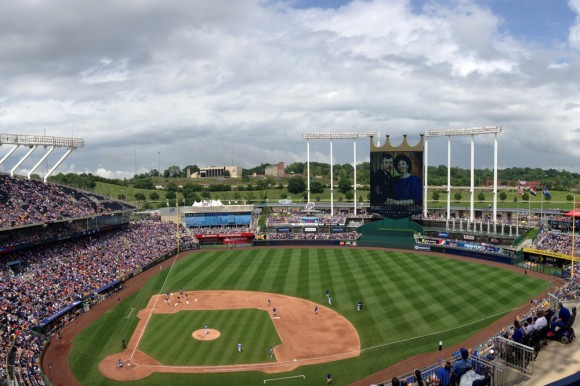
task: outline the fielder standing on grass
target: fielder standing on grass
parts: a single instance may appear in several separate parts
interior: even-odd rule
[[[241,352],[243,351],[242,344],[243,343],[239,342],[237,344],[237,348],[238,352],[242,353]]]
[[[273,358],[274,356],[273,348],[274,347],[270,346],[269,351],[270,358]]]

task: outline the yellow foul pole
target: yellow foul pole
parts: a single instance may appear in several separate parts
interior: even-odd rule
[[[572,218],[572,255],[571,274],[571,278],[573,281],[574,277],[574,273],[575,255],[575,216],[574,216],[576,208],[575,199],[575,194],[574,197],[573,201]]]
[[[177,250],[177,254],[179,254],[180,250],[180,246],[179,227],[179,212],[178,199],[178,195],[176,191],[176,232]]]

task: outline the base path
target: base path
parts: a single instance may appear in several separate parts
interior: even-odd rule
[[[156,295],[151,298],[147,307],[136,314],[140,320],[125,351],[105,358],[99,365],[100,372],[106,377],[120,381],[134,380],[144,378],[155,372],[176,373],[206,373],[217,372],[260,371],[267,373],[275,373],[291,371],[300,366],[335,361],[360,355],[360,340],[355,328],[346,318],[328,307],[318,305],[317,315],[314,311],[316,304],[310,301],[284,295],[260,292],[220,290],[216,291],[203,291],[183,292],[191,299],[198,299],[187,303],[177,301],[177,295],[172,295],[169,302],[165,302],[166,295]],[[187,310],[204,310],[247,309],[249,308],[261,309],[268,312],[283,344],[274,347],[276,362],[236,365],[208,366],[169,366],[161,364],[136,348],[152,313],[169,314]],[[118,358],[124,362],[122,369],[117,367]],[[273,317],[272,307],[277,309],[276,317]],[[198,331],[204,336],[206,331],[202,329]],[[266,306],[269,298],[272,306]]]

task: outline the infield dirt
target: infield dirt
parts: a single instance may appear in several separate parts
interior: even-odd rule
[[[260,371],[267,373],[275,373],[291,371],[300,366],[334,361],[360,355],[360,340],[355,328],[346,318],[328,307],[318,305],[318,313],[313,312],[316,304],[310,301],[288,296],[270,293],[246,291],[184,291],[190,298],[195,298],[199,301],[185,303],[176,301],[177,295],[172,296],[169,302],[165,302],[166,295],[156,295],[151,298],[147,307],[138,313],[139,322],[125,351],[109,356],[99,363],[99,371],[107,377],[115,380],[124,381],[144,378],[155,372],[176,373],[206,373],[211,372]],[[263,363],[236,365],[208,366],[177,366],[163,365],[137,349],[150,316],[155,313],[173,314],[181,311],[194,310],[248,309],[249,308],[264,310],[268,312],[283,344],[274,347],[276,363]],[[118,358],[125,364],[121,369],[117,367]],[[277,310],[276,317],[271,313],[274,306]],[[272,305],[267,307],[269,298]]]

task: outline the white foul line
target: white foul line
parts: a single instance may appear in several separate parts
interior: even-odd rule
[[[298,375],[294,376],[278,378],[268,379],[264,379],[264,384],[265,384],[269,381],[273,381],[289,379],[302,377],[303,378],[305,379],[305,375]]]
[[[135,346],[130,356],[129,361],[132,361],[133,358],[142,338],[146,329],[148,323],[151,318],[151,316],[155,309],[157,303],[163,292],[163,290],[175,264],[178,255],[175,255],[169,271],[168,272],[166,277],[161,287],[158,295],[156,298],[152,308],[146,320],[145,325],[143,329],[140,334]]]
[[[129,314],[124,318],[129,318],[131,315],[134,309],[135,308],[131,308]]]

